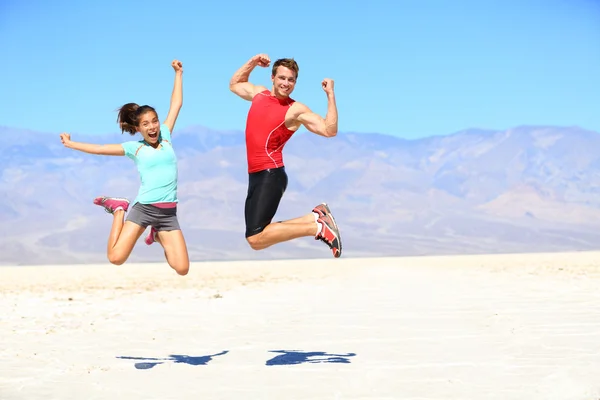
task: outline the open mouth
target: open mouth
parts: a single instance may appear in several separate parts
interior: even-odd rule
[[[154,132],[152,133],[148,133],[148,137],[152,139],[154,139],[158,137],[158,132]]]

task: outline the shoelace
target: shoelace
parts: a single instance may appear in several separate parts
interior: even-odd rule
[[[105,207],[105,203],[107,199],[108,198],[103,198],[101,203],[105,211],[106,212],[110,214],[113,214],[113,211],[111,210],[106,206]]]
[[[105,205],[106,200],[108,200],[108,198],[103,198],[102,203],[101,203],[105,211],[106,212],[113,215],[115,210],[113,210],[106,206]]]

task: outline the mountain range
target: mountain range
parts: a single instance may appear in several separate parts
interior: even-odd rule
[[[453,134],[410,140],[384,134],[341,132],[334,138],[324,138],[305,132],[296,133],[284,149],[284,160],[289,177],[289,184],[275,220],[289,219],[308,213],[318,202],[328,202],[342,231],[343,257],[359,257],[590,250],[600,248],[600,134],[579,127],[521,126],[505,130],[467,129]],[[0,127],[5,148],[0,159],[0,194],[3,200],[0,210],[0,265],[87,263],[106,263],[105,248],[112,217],[91,202],[98,195],[135,197],[140,182],[134,163],[126,157],[94,156],[64,148],[57,134]],[[312,238],[302,238],[257,252],[250,249],[244,238],[244,205],[247,183],[244,135],[242,131],[216,131],[199,125],[175,131],[172,140],[179,159],[179,217],[192,261],[331,257],[330,249]],[[129,261],[164,261],[160,245],[146,246],[140,239]],[[98,136],[72,135],[72,140],[99,143],[119,143],[133,138],[117,133]]]

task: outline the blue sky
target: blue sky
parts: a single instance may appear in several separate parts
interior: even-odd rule
[[[94,134],[118,132],[115,109],[129,101],[154,105],[162,118],[166,117],[173,80],[171,60],[178,57],[184,64],[184,104],[177,127],[204,125],[212,128],[243,130],[248,104],[228,91],[228,81],[235,70],[250,57],[263,51],[273,58],[294,57],[300,64],[300,77],[293,97],[324,115],[327,101],[319,83],[326,77],[335,79],[340,131],[388,133],[407,138],[446,134],[470,127],[504,129],[523,124],[577,125],[600,132],[600,2],[593,0],[491,0],[321,1],[313,0],[286,2],[271,1],[122,1],[0,0],[0,125],[44,131]],[[256,83],[269,85],[270,70],[257,68],[250,79]]]

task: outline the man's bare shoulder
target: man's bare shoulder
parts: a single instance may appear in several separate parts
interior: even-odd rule
[[[290,107],[290,111],[297,115],[310,111],[310,110],[304,103],[294,100],[294,101]]]
[[[255,88],[254,95],[262,94],[266,91],[268,91],[268,88],[264,86],[260,85],[255,85]]]

